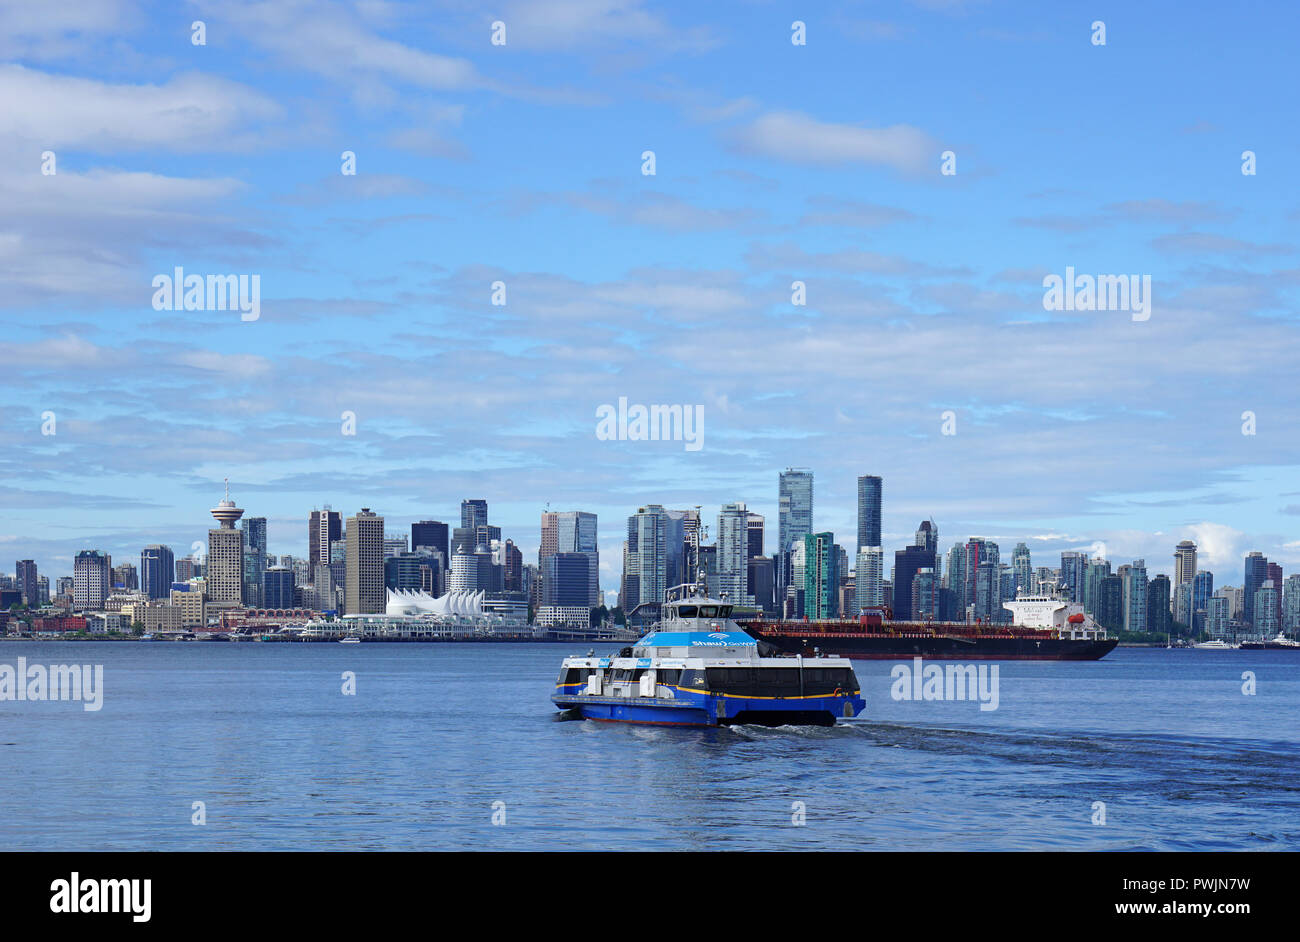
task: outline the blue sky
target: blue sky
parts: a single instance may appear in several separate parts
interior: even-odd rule
[[[936,518],[944,547],[974,535],[1029,544],[1039,565],[1082,547],[1169,572],[1175,542],[1193,537],[1221,583],[1240,583],[1240,556],[1257,548],[1289,570],[1300,563],[1296,339],[1300,150],[1294,116],[1296,10],[1289,4],[1107,4],[982,2],[653,4],[614,0],[498,3],[68,1],[57,5],[0,2],[0,438],[0,549],[63,575],[77,549],[96,547],[137,563],[140,546],[161,540],[183,552],[205,536],[224,476],[247,514],[268,516],[271,552],[304,554],[306,514],[315,506],[376,509],[401,533],[413,518],[458,519],[460,499],[478,496],[530,559],[545,505],[600,514],[603,586],[616,587],[625,517],[645,502],[706,509],[736,499],[767,515],[774,550],[777,472],[793,464],[816,472],[816,526],[853,543],[855,476],[884,476],[887,548],[901,548],[924,515]],[[173,270],[260,275],[262,314],[153,311],[151,279]],[[1151,275],[1153,313],[1044,311],[1042,278],[1070,267],[1081,273]],[[618,401],[703,405],[705,444],[598,441],[595,409]],[[807,306],[789,303],[794,279],[807,284]],[[790,44],[792,21],[806,22],[807,46]],[[357,175],[340,174],[342,151],[356,153]],[[356,413],[357,435],[341,435],[342,412]],[[1258,173],[1242,175],[1242,151],[1255,151]],[[489,304],[496,280],[507,284],[507,305]],[[191,44],[192,21],[204,21],[207,45]],[[642,151],[655,151],[656,175],[642,175]],[[57,174],[41,174],[42,152],[56,153]],[[955,413],[957,435],[940,434],[943,412]],[[956,153],[956,175],[939,173],[946,150]],[[496,20],[506,23],[506,45],[490,44]],[[1094,20],[1105,21],[1106,45],[1092,44]],[[1255,413],[1256,435],[1242,435],[1243,412]],[[56,434],[41,435],[44,412],[56,414]]]

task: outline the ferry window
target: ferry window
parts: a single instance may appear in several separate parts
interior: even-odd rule
[[[732,610],[732,606],[728,605],[719,606],[719,617],[726,618],[730,617]]]
[[[693,618],[697,616],[697,606],[691,605],[682,605],[677,610],[682,618]]]
[[[682,671],[674,669],[660,669],[658,672],[658,683],[669,685],[673,685],[678,684]]]
[[[700,606],[700,617],[705,618],[712,618],[717,617],[717,606]]]

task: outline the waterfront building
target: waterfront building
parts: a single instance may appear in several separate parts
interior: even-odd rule
[[[1230,600],[1224,595],[1213,595],[1206,600],[1204,630],[1213,639],[1228,640],[1230,632]]]
[[[287,567],[279,566],[267,567],[263,575],[263,607],[269,609],[290,609],[295,607],[295,580],[293,571]]]
[[[543,583],[543,606],[549,606],[591,608],[588,578],[588,555],[577,552],[557,552],[548,557]]]
[[[1253,625],[1256,634],[1263,637],[1273,637],[1280,629],[1280,623],[1278,619],[1279,606],[1277,602],[1278,592],[1272,579],[1266,579],[1254,595],[1254,609],[1255,621]]]
[[[855,603],[858,610],[867,607],[878,607],[886,604],[883,592],[883,548],[879,546],[864,546],[859,548],[856,561],[855,590]]]
[[[1172,629],[1172,620],[1170,606],[1171,580],[1165,574],[1159,574],[1148,581],[1147,590],[1146,631],[1159,634],[1169,634]],[[1190,600],[1190,584],[1178,587],[1185,590]]]
[[[1012,559],[1012,567],[1014,576],[1015,592],[1012,597],[1021,594],[1029,595],[1034,594],[1032,564],[1030,550],[1024,542],[1018,542],[1013,550]]]
[[[265,517],[244,517],[240,523],[244,546],[244,587],[243,591],[244,603],[247,607],[259,608],[263,606],[264,574],[267,567],[267,522]]]
[[[346,519],[345,531],[345,596],[344,611],[348,614],[376,614],[384,611],[385,599],[383,545],[384,533],[384,518],[363,507],[360,512]]]
[[[629,574],[635,581],[635,595],[628,599],[629,612],[642,605],[658,605],[662,603],[668,587],[670,550],[667,540],[669,517],[662,505],[650,504],[638,509],[637,513],[628,518],[628,547],[625,574]]]
[[[916,571],[911,581],[910,621],[931,622],[940,619],[939,585],[933,568],[923,567]]]
[[[880,476],[865,475],[857,477],[857,547],[878,547],[882,545],[882,504],[883,480]]]
[[[1247,624],[1256,625],[1255,599],[1257,592],[1267,578],[1267,572],[1268,560],[1259,551],[1251,551],[1245,559],[1242,610],[1242,618]]]
[[[41,603],[38,585],[38,571],[36,563],[30,559],[16,561],[16,588],[20,593],[24,604],[31,608],[37,607]]]
[[[1266,578],[1272,582],[1274,590],[1274,612],[1269,624],[1280,626],[1282,615],[1282,597],[1284,582],[1283,571],[1281,565],[1270,561],[1266,567]]]
[[[237,507],[230,498],[227,480],[225,498],[210,512],[219,524],[218,528],[209,530],[209,545],[206,575],[210,606],[215,609],[237,608],[243,605],[244,567],[244,541],[242,531],[235,528],[235,523],[243,516],[243,510]]]
[[[173,586],[170,590],[170,603],[179,613],[181,628],[192,630],[206,628],[206,614],[205,593],[202,586],[187,585],[183,586]]]
[[[749,513],[744,502],[722,504],[719,512],[717,525],[716,562],[718,577],[718,590],[731,603],[738,606],[753,606],[754,600],[748,589],[748,551],[749,545],[748,522]]]
[[[587,572],[587,603],[591,608],[601,605],[599,581],[598,517],[595,513],[580,511],[568,511],[545,515],[554,517],[554,548],[544,555],[540,554],[543,576],[545,580],[545,558],[556,552],[582,555],[586,558]]]
[[[329,505],[325,505],[324,510],[313,510],[309,516],[308,555],[311,564],[323,563],[328,565],[331,561],[331,548],[335,542],[341,541],[343,536],[341,514],[331,510]]]
[[[111,591],[111,556],[96,550],[84,550],[79,552],[74,560],[73,591],[73,608],[79,611],[101,610]]]
[[[153,543],[143,549],[140,556],[140,588],[146,596],[152,599],[160,599],[168,597],[174,573],[176,581],[186,581],[193,576],[193,559],[185,558],[180,561],[186,563],[188,571],[182,579],[181,567],[175,559],[171,547]]]
[[[936,544],[932,532],[930,521],[924,521],[916,533],[918,542],[895,553],[892,606],[894,619],[901,621],[914,621],[912,602],[914,595],[912,583],[915,576],[922,569],[929,569],[933,577],[937,565]]]
[[[1204,622],[1207,602],[1214,594],[1214,581],[1213,572],[1202,570],[1194,574],[1191,585],[1191,613],[1193,621],[1189,623],[1195,631],[1204,630]]]
[[[811,619],[828,619],[838,617],[838,593],[839,579],[838,568],[839,554],[830,531],[806,535],[804,539],[804,613]]]
[[[422,547],[442,553],[444,566],[450,556],[450,533],[448,525],[443,522],[432,520],[424,520],[411,524],[411,530],[410,547],[412,552],[418,552]]]
[[[1094,618],[1107,629],[1116,631],[1124,629],[1124,578],[1118,574],[1111,574],[1103,577],[1098,584],[1097,607]]]
[[[112,578],[114,588],[119,588],[129,591],[138,590],[139,586],[136,567],[127,561],[113,567]]]
[[[1064,551],[1061,555],[1060,579],[1064,584],[1062,588],[1065,595],[1072,601],[1081,602],[1085,568],[1088,562],[1088,555],[1077,551]]]
[[[402,553],[384,558],[384,584],[386,589],[395,590],[424,591],[423,586],[422,568],[428,565],[430,558],[427,554],[413,553]]]
[[[1120,568],[1124,571],[1124,630],[1132,632],[1142,632],[1148,630],[1148,581],[1144,558],[1135,561],[1129,566]]]
[[[756,606],[770,616],[776,613],[775,586],[775,565],[773,557],[761,556],[753,556],[747,562],[747,586]]]
[[[1174,586],[1180,586],[1191,582],[1197,571],[1197,544],[1190,540],[1183,540],[1177,544],[1174,555],[1175,569]]]
[[[778,513],[778,553],[783,560],[778,570],[778,594],[784,597],[788,586],[795,585],[799,590],[804,588],[803,582],[794,573],[792,567],[792,555],[796,546],[803,546],[805,537],[812,532],[813,518],[813,473],[806,470],[789,468],[779,474]]]
[[[1300,633],[1300,574],[1293,574],[1284,581],[1282,625],[1283,630],[1290,634]]]

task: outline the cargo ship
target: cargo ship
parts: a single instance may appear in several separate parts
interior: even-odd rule
[[[742,626],[752,637],[769,643],[787,653],[832,655],[856,659],[895,659],[915,657],[956,660],[1098,660],[1117,647],[1118,639],[1108,637],[1106,629],[1094,621],[1081,605],[1063,598],[1054,590],[1038,595],[1022,595],[1002,606],[1012,612],[1013,624],[981,624],[893,621],[887,608],[864,608],[856,619],[801,621],[746,621]]]

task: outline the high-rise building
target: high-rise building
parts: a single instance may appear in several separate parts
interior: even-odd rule
[[[523,566],[522,553],[512,540],[506,540],[502,549],[503,589],[507,592],[524,592],[523,579]]]
[[[79,551],[74,561],[73,590],[73,608],[79,610],[96,611],[102,609],[111,591],[111,557],[96,550]]]
[[[408,549],[407,536],[405,534],[395,537],[386,535],[383,542],[383,554],[385,559],[408,553]]]
[[[330,509],[326,504],[323,510],[313,510],[309,517],[309,531],[308,538],[309,550],[308,557],[311,564],[322,563],[328,565],[331,561],[331,545],[342,539],[342,523],[341,514]]]
[[[1088,562],[1085,572],[1083,597],[1081,601],[1086,611],[1096,618],[1099,610],[1100,588],[1101,581],[1111,574],[1111,566],[1108,560],[1098,558]]]
[[[552,606],[583,607],[590,608],[588,578],[588,556],[583,553],[561,551],[550,555],[546,563],[547,570],[543,583],[543,604]]]
[[[947,555],[947,562],[943,576],[943,583],[950,595],[952,611],[949,616],[959,621],[964,621],[967,602],[965,601],[967,581],[965,568],[966,548],[964,544],[954,543]]]
[[[1300,574],[1293,574],[1284,581],[1282,626],[1283,630],[1290,634],[1300,633]]]
[[[1012,561],[1016,595],[1031,595],[1036,593],[1037,587],[1033,585],[1032,564],[1030,550],[1024,542],[1018,542],[1013,550]]]
[[[140,590],[151,599],[169,598],[174,573],[176,581],[187,582],[193,577],[193,559],[185,558],[180,562],[188,562],[189,573],[182,578],[171,547],[153,543],[142,550],[140,560]]]
[[[558,512],[552,512],[546,511],[541,514],[540,529],[540,539],[538,557],[538,567],[544,570],[546,558],[559,551],[558,540]]]
[[[16,561],[16,587],[20,593],[24,604],[34,608],[40,604],[40,597],[38,589],[38,572],[36,563],[30,559]]]
[[[1215,595],[1206,600],[1204,629],[1213,639],[1226,640],[1230,632],[1230,600],[1224,595]]]
[[[1245,559],[1245,568],[1243,590],[1242,618],[1247,624],[1256,625],[1255,600],[1256,594],[1267,577],[1268,560],[1258,550],[1249,553]]]
[[[1279,607],[1277,601],[1279,593],[1271,579],[1265,579],[1262,585],[1254,594],[1254,610],[1255,620],[1253,624],[1256,633],[1261,636],[1270,637],[1277,633],[1280,629],[1280,623],[1278,619]]]
[[[1199,631],[1204,630],[1205,615],[1208,599],[1214,595],[1214,578],[1212,572],[1202,570],[1196,572],[1192,580],[1192,595],[1191,613],[1193,621],[1189,623],[1194,630]]]
[[[1071,600],[1081,602],[1085,570],[1088,560],[1088,554],[1073,551],[1064,551],[1061,555],[1061,580],[1064,584],[1063,590]]]
[[[410,546],[412,552],[417,552],[422,548],[432,549],[442,553],[444,562],[450,557],[450,532],[447,524],[439,521],[429,520],[424,520],[412,524]]]
[[[1141,632],[1148,630],[1148,590],[1149,584],[1144,559],[1137,559],[1130,566],[1121,568],[1127,570],[1124,574],[1124,631]],[[1166,597],[1166,608],[1169,603]]]
[[[461,527],[470,530],[477,539],[479,527],[486,527],[488,523],[488,511],[486,499],[468,499],[461,502]]]
[[[1104,576],[1099,582],[1095,617],[1098,622],[1109,630],[1117,631],[1124,629],[1124,579],[1118,574]]]
[[[186,583],[200,575],[200,571],[196,560],[192,557],[187,556],[174,560],[175,582]],[[148,583],[145,577],[146,566],[142,554],[142,587],[147,587]],[[170,552],[168,547],[159,547]]]
[[[113,567],[112,580],[114,588],[119,588],[129,592],[139,590],[139,585],[136,567],[127,561]]]
[[[1171,580],[1165,574],[1159,574],[1148,581],[1147,596],[1146,631],[1167,635],[1172,629],[1172,620],[1170,608]],[[1178,587],[1187,592],[1190,598],[1190,585]]]
[[[360,512],[347,518],[345,530],[346,555],[345,564],[345,614],[379,614],[384,612],[386,607],[385,577],[383,552],[384,518],[363,507]]]
[[[857,477],[857,548],[882,546],[882,507],[883,479],[879,476],[866,475]]]
[[[668,515],[662,505],[652,504],[638,509],[637,513],[628,518],[628,545],[625,574],[635,579],[635,594],[629,601],[630,606],[663,603],[668,584],[670,548],[667,541]]]
[[[244,604],[250,607],[263,607],[264,575],[267,568],[267,522],[265,517],[245,517],[239,522],[244,542]]]
[[[778,517],[778,555],[783,559],[778,571],[778,595],[784,597],[787,585],[794,583],[800,589],[804,588],[801,581],[795,579],[791,565],[791,554],[796,544],[802,546],[805,537],[812,532],[813,518],[813,475],[811,471],[790,468],[779,474]]]
[[[930,521],[924,521],[917,532],[917,543],[896,552],[895,557],[893,585],[893,617],[899,621],[912,621],[916,617],[912,605],[914,595],[912,583],[915,576],[922,569],[928,569],[933,582],[937,563],[937,535]],[[933,585],[930,590],[930,595],[936,595],[938,585]],[[932,606],[931,613],[936,614]]]
[[[746,558],[751,559],[764,556],[764,532],[765,518],[760,514],[750,511],[748,515],[746,524],[747,530],[747,541]]]
[[[1266,579],[1272,582],[1274,590],[1273,598],[1275,611],[1270,622],[1276,632],[1276,627],[1281,625],[1282,609],[1282,598],[1284,581],[1283,572],[1281,565],[1270,561],[1266,568]]]
[[[914,573],[911,585],[910,621],[933,622],[940,618],[939,591],[939,584],[933,568],[923,566]]]
[[[216,528],[209,530],[209,547],[206,570],[206,584],[210,608],[238,608],[243,604],[244,568],[244,543],[242,531],[235,528],[235,523],[243,516],[243,510],[237,507],[230,498],[227,480],[225,496],[210,512],[220,525]]]
[[[939,531],[933,520],[928,519],[921,522],[916,532],[914,544],[938,557],[938,549]]]
[[[1174,586],[1179,586],[1191,582],[1197,571],[1197,544],[1190,540],[1183,540],[1177,544],[1174,555],[1175,567]]]
[[[766,614],[776,614],[775,586],[775,574],[774,557],[754,556],[747,561],[748,589],[756,605]]]
[[[882,606],[886,604],[883,592],[883,581],[882,577],[884,552],[881,546],[864,546],[859,548],[856,560],[855,593],[855,602],[858,609]]]
[[[830,531],[806,535],[804,539],[804,613],[811,619],[830,619],[838,616],[839,582],[838,562],[839,553]]]
[[[262,607],[269,609],[290,609],[295,607],[295,580],[293,571],[287,567],[279,566],[267,567],[263,574]]]
[[[962,610],[981,623],[1004,621],[1010,613],[1002,608],[1000,568],[1000,548],[997,544],[982,538],[973,537],[968,540],[962,570],[965,582]]]
[[[586,604],[590,607],[600,606],[598,532],[598,522],[596,513],[578,511],[554,513],[556,552],[579,553],[587,557],[588,577],[588,598]]]
[[[729,601],[738,606],[749,606],[755,603],[748,589],[748,510],[743,502],[722,504],[719,512],[717,534],[717,567],[719,592],[724,593]]]
[[[452,557],[448,588],[450,592],[465,591],[477,591],[481,588],[479,584],[479,569],[476,557],[461,543],[456,547]]]

